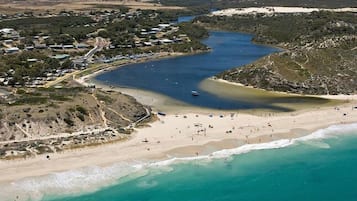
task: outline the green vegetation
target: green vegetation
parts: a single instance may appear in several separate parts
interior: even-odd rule
[[[76,117],[80,119],[80,120],[84,122],[85,120],[85,118],[83,114],[79,113],[75,115],[77,116]]]
[[[25,94],[27,95],[24,95],[20,97],[16,100],[15,105],[25,105],[27,104],[32,105],[43,104],[47,103],[48,99],[47,97],[37,96],[29,95]]]
[[[19,31],[21,36],[25,37],[29,36],[30,37],[39,34],[46,34],[56,36],[63,34],[67,34],[79,40],[84,39],[88,33],[90,33],[96,30],[96,27],[90,26],[83,26],[88,24],[95,23],[90,17],[82,16],[57,16],[55,17],[47,17],[41,18],[33,17],[29,18],[15,19],[3,21],[0,22],[0,28],[13,28]]]
[[[24,85],[28,81],[34,78],[39,77],[44,77],[46,73],[54,71],[58,69],[63,69],[71,67],[70,64],[68,67],[68,62],[61,63],[56,59],[51,58],[47,56],[43,52],[39,51],[25,51],[15,55],[4,55],[0,56],[0,72],[2,76],[13,77],[9,81],[8,85]],[[37,59],[33,62],[32,59]]]
[[[110,96],[99,93],[96,93],[95,97],[96,96],[98,100],[103,101],[107,104],[110,104],[114,102],[115,100],[112,98]]]
[[[196,40],[192,40],[194,41],[183,43],[171,44],[163,46],[157,46],[146,49],[148,53],[149,52],[156,52],[158,51],[173,52],[192,53],[196,51],[207,51],[207,46]]]
[[[69,44],[73,44],[73,42],[75,42],[73,38],[73,37],[68,34],[62,34],[58,35],[53,36],[55,37],[49,38],[45,40],[46,44],[46,45],[61,44],[65,44],[63,45]]]
[[[207,38],[209,35],[208,31],[202,26],[196,25],[198,24],[193,24],[189,22],[184,22],[186,23],[180,23],[179,26],[179,31],[175,33],[176,35],[181,34],[185,34],[190,38],[195,40],[199,40],[205,38]]]
[[[92,44],[95,37],[101,37],[110,42],[110,48],[106,48],[102,51],[96,52],[96,56],[114,57],[118,55],[129,56],[156,51],[165,51],[190,52],[208,50],[199,40],[208,36],[208,33],[203,27],[189,23],[183,23],[178,26],[170,23],[177,20],[178,16],[183,13],[192,13],[192,11],[176,11],[172,12],[167,10],[137,10],[133,12],[124,7],[119,6],[110,11],[93,11],[88,14],[83,13],[65,12],[60,12],[58,16],[46,17],[31,17],[5,20],[0,22],[0,28],[14,28],[16,33],[10,46],[20,48],[19,53],[9,55],[11,50],[7,51],[7,55],[0,56],[0,77],[5,79],[2,84],[9,86],[26,86],[31,87],[41,85],[56,78],[68,72],[66,69],[70,69],[74,68],[71,61],[75,56],[82,56],[85,49],[77,50],[73,48],[76,43]],[[58,60],[51,56],[56,54],[67,54],[72,58],[65,60]],[[49,45],[71,45],[64,49],[60,46],[47,48]],[[21,37],[19,41],[16,40],[18,34],[16,32],[19,32]],[[4,35],[4,39],[13,37]],[[26,49],[25,46],[34,46]]]
[[[77,105],[76,108],[77,111],[79,112],[83,115],[84,115],[88,116],[89,114],[87,110],[87,109],[82,106]]]
[[[67,126],[71,127],[75,125],[73,119],[72,121],[71,117],[67,116],[69,117],[64,118],[63,120],[67,125]]]
[[[27,105],[25,104],[37,105],[49,103],[50,105],[52,104],[59,103],[67,101],[69,101],[75,98],[75,96],[78,96],[78,93],[83,92],[85,88],[71,88],[71,91],[66,88],[58,89],[50,88],[24,89],[19,88],[16,93],[5,102],[0,102],[7,104],[8,102],[12,102],[11,106],[12,105]],[[85,115],[89,113],[88,112],[85,108],[79,106],[74,109]]]
[[[312,12],[314,13],[301,15],[285,14],[268,17],[263,14],[255,15],[257,16],[249,15],[240,16],[238,15],[230,17],[226,16],[214,16],[210,17],[206,16],[201,16],[195,19],[195,22],[198,22],[210,28],[250,33],[254,33],[255,35],[253,41],[269,44],[275,44],[287,42],[292,43],[300,43],[309,40],[321,39],[323,36],[332,35],[339,36],[337,35],[352,34],[356,33],[353,26],[334,26],[334,23],[338,23],[338,21],[346,23],[356,23],[356,14],[350,13],[317,12]]]
[[[253,41],[265,44],[273,44],[287,49],[286,51],[268,56],[246,66],[226,71],[216,76],[231,81],[269,90],[283,91],[288,92],[310,94],[352,94],[357,92],[357,83],[355,79],[357,76],[357,37],[356,33],[357,23],[357,14],[350,13],[315,12],[311,14],[291,15],[278,15],[269,17],[261,15],[255,16],[210,17],[201,17],[197,19],[200,23],[213,28],[222,28],[230,30],[247,32],[256,34]]]
[[[56,94],[50,93],[49,95],[49,99],[57,101],[68,101],[72,99],[70,98],[69,97],[62,94]]]
[[[147,42],[154,40],[158,40],[156,34],[152,34],[142,35],[142,31],[148,33],[154,28],[158,28],[158,24],[168,24],[173,21],[176,21],[178,16],[181,12],[177,11],[172,13],[170,11],[160,10],[162,11],[141,10],[139,15],[135,15],[130,18],[126,18],[119,20],[114,20],[105,27],[105,29],[101,29],[98,33],[101,37],[110,38],[111,45],[115,47],[114,49],[108,49],[96,54],[98,55],[102,54],[108,57],[119,55],[129,55],[154,52],[157,51],[167,51],[190,52],[197,50],[201,50],[208,49],[198,41],[199,40],[208,36],[208,32],[204,27],[190,23],[181,23],[178,27],[178,31],[173,31],[169,28],[165,28],[162,30],[165,34],[161,37],[173,40],[179,37],[180,34],[185,34],[193,41],[191,42],[181,41],[183,42],[167,45],[155,45],[155,47],[150,47],[142,48],[135,43],[138,37]]]

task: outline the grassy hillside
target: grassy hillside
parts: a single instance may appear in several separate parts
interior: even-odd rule
[[[139,103],[132,97],[115,92],[107,92],[79,87],[72,87],[70,88],[56,89],[52,88],[46,89],[17,89],[16,93],[0,98],[0,159],[10,159],[27,157],[45,153],[59,152],[64,150],[96,145],[121,140],[127,138],[132,130],[129,125],[147,115],[145,107]]]
[[[246,32],[255,34],[254,41],[265,44],[269,44],[281,47],[285,49],[285,51],[267,56],[258,61],[246,66],[233,69],[219,74],[218,77],[231,81],[269,90],[309,94],[348,94],[357,93],[357,83],[356,79],[357,75],[357,18],[356,14],[350,13],[343,13],[315,12],[317,13],[298,15],[278,15],[269,17],[264,15],[256,16],[212,17],[200,17],[195,21],[207,27]]]

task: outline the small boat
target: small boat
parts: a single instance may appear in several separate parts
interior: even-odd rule
[[[166,116],[166,113],[162,112],[158,112],[157,114],[162,116]]]
[[[194,90],[192,91],[191,92],[192,96],[199,96],[199,92],[198,92]]]

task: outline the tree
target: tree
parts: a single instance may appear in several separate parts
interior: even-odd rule
[[[61,66],[58,60],[53,58],[47,58],[46,60],[45,58],[45,63],[49,65],[47,66],[51,69],[57,69],[61,67]]]
[[[64,61],[61,66],[63,68],[61,69],[66,69],[71,68],[73,63],[72,62],[70,59],[68,59]]]
[[[101,30],[98,32],[98,36],[104,38],[109,38],[110,36],[107,30]]]

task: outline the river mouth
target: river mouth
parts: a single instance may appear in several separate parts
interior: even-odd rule
[[[131,96],[141,103],[152,107],[154,111],[164,112],[168,114],[182,114],[194,112],[199,113],[208,113],[206,114],[225,112],[240,112],[258,115],[262,115],[273,112],[290,112],[307,109],[317,109],[321,107],[325,107],[338,105],[345,102],[341,100],[335,100],[316,97],[311,96],[295,95],[285,93],[265,91],[265,90],[242,86],[238,84],[225,82],[224,81],[207,78],[200,83],[199,90],[205,93],[211,93],[222,99],[226,99],[239,100],[243,103],[254,105],[258,105],[254,108],[236,109],[221,109],[202,107],[186,103],[162,94],[151,91],[127,87],[113,86],[109,86],[105,83],[100,82],[92,78],[92,82],[99,88],[110,91],[114,90]],[[257,107],[259,105],[264,105],[264,107]],[[198,99],[201,97],[193,97]]]

